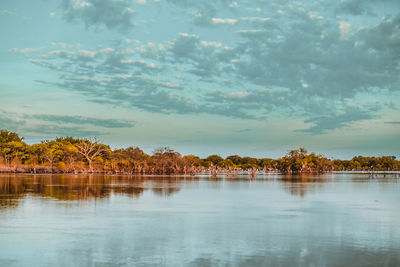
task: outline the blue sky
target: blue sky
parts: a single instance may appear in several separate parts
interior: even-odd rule
[[[310,150],[332,157],[348,158],[354,155],[400,155],[400,2],[396,0],[372,1],[368,0],[314,1],[256,0],[247,1],[155,0],[30,0],[3,0],[0,5],[0,90],[2,98],[0,106],[0,127],[19,132],[28,142],[68,135],[79,137],[95,136],[114,147],[139,146],[149,153],[158,146],[169,146],[183,154],[193,153],[203,156],[218,153],[224,156],[234,154],[262,157],[279,157],[290,149],[303,146]]]

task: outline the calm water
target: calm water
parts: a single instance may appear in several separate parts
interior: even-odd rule
[[[378,176],[375,180],[364,174],[331,174],[320,176],[304,176],[293,179],[286,176],[274,175],[261,176],[252,181],[245,177],[168,177],[156,176],[138,177],[118,176],[4,175],[0,176],[0,266],[149,266],[153,265],[182,266],[190,265],[199,266],[400,266],[400,180],[396,175]]]

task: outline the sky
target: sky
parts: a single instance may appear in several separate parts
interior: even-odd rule
[[[62,135],[83,138],[95,137],[114,148],[138,146],[148,153],[161,146],[168,146],[183,154],[195,154],[204,157],[211,154],[263,157],[281,157],[289,150],[301,147],[334,158],[350,158],[356,155],[394,155],[400,158],[400,0],[321,0],[307,1],[269,0],[212,0],[1,0],[0,5],[0,128],[19,132],[29,144]]]

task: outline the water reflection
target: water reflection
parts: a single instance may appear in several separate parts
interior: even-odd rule
[[[182,184],[186,186],[190,183],[197,186],[200,181],[205,182],[205,187],[209,189],[220,190],[225,187],[229,189],[238,188],[249,186],[253,183],[267,182],[268,183],[278,183],[284,191],[294,196],[302,197],[322,190],[327,183],[337,182],[343,179],[349,179],[349,174],[307,175],[263,175],[259,176],[255,179],[245,175],[193,176],[127,176],[93,175],[28,175],[2,174],[0,177],[0,207],[13,206],[18,205],[18,200],[29,194],[38,195],[42,197],[49,197],[60,200],[88,200],[98,198],[108,198],[113,194],[121,194],[133,197],[138,198],[146,191],[152,191],[156,196],[165,197],[169,197],[181,191]],[[362,174],[351,176],[351,183],[367,183],[371,182],[384,183],[398,183],[396,176],[385,175],[376,179],[371,179],[368,175]]]
[[[330,174],[321,176],[299,176],[265,175],[251,179],[247,176],[143,176],[0,175],[0,234],[0,266],[234,266],[400,266],[400,214],[397,209],[400,198],[400,185],[395,178],[370,179],[367,175]]]
[[[122,194],[134,197],[139,197],[147,190],[152,190],[156,195],[163,196],[169,196],[180,191],[179,183],[169,177],[152,177],[136,176],[132,177],[128,176],[96,176],[92,175],[82,176],[56,175],[4,175],[0,177],[0,206],[6,206],[16,204],[15,200],[23,197],[27,194],[32,194],[54,198],[60,200],[87,200],[95,198],[106,198],[113,194]],[[151,183],[147,183],[150,179]]]
[[[282,186],[284,190],[292,195],[303,197],[308,193],[312,193],[322,188],[324,183],[331,182],[329,178],[321,176],[309,175],[295,175],[291,176],[283,176],[278,180],[282,182]]]

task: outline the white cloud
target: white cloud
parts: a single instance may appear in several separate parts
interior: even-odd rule
[[[346,40],[349,38],[350,34],[351,24],[350,24],[347,22],[343,21],[339,21],[338,23],[339,25],[340,35],[341,39]]]
[[[310,11],[308,14],[309,18],[312,19],[323,19],[323,16],[318,15]]]
[[[81,56],[79,57],[89,58],[93,59],[97,54],[97,52],[90,51],[86,50],[78,50],[77,53],[77,55]]]
[[[167,110],[178,113],[211,113],[240,118],[262,119],[278,109],[288,116],[297,116],[313,124],[309,132],[319,133],[344,126],[350,122],[372,118],[378,110],[362,106],[364,99],[359,101],[360,108],[352,108],[349,103],[355,106],[356,96],[363,95],[367,99],[371,91],[378,95],[399,90],[399,16],[386,17],[381,21],[376,17],[368,17],[358,20],[350,17],[351,11],[341,16],[335,7],[341,3],[322,1],[310,1],[288,4],[283,0],[234,2],[223,0],[210,1],[178,0],[167,0],[162,5],[178,5],[183,9],[173,9],[169,15],[176,12],[180,26],[155,38],[151,38],[152,42],[126,39],[127,35],[113,48],[100,48],[89,50],[57,44],[52,52],[32,60],[34,64],[54,70],[59,74],[58,87],[76,91],[103,103],[131,105],[149,111],[160,112]],[[67,17],[88,25],[104,25],[109,29],[124,27],[131,22],[132,17],[127,11],[136,2],[121,0],[116,1],[96,0],[89,6],[85,5],[77,11],[69,5]],[[264,91],[259,88],[286,89],[279,91]],[[234,3],[245,9],[227,8]],[[81,76],[97,78],[86,80],[77,77],[78,72]],[[108,7],[111,15],[107,16],[103,5]],[[236,27],[221,28],[217,25],[231,25]],[[190,32],[176,34],[177,29]],[[348,111],[345,117],[342,113],[343,109]],[[184,76],[178,82],[176,76]],[[121,14],[130,16],[120,19]],[[107,76],[110,80],[98,79]],[[168,103],[161,103],[165,98]],[[376,24],[369,23],[368,18]]]
[[[194,34],[182,33],[181,32],[177,34],[179,34],[179,36],[193,38],[199,38],[199,36]]]
[[[266,22],[271,20],[271,18],[259,17],[241,17],[240,19],[241,21],[254,22]]]
[[[233,3],[229,4],[229,7],[232,8],[237,8],[239,6],[237,2],[231,2]]]
[[[92,4],[88,2],[84,2],[76,1],[74,4],[73,8],[76,9],[84,9],[89,7],[93,5]]]
[[[237,19],[233,19],[227,18],[226,19],[220,18],[212,18],[211,20],[213,24],[223,24],[234,25],[236,24],[238,20]]]
[[[262,32],[262,30],[256,29],[250,29],[248,30],[239,30],[236,32],[241,33],[245,33],[243,34],[250,33],[257,33]]]
[[[147,2],[147,0],[135,0],[135,3],[141,5],[145,5]]]
[[[35,48],[21,48],[23,49],[15,48],[11,48],[11,51],[19,53],[29,53],[38,51],[42,50],[46,48],[44,45],[43,47]]]
[[[201,41],[201,44],[205,47],[221,47],[222,45],[222,43],[213,41],[209,42],[205,41]]]

